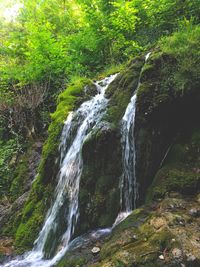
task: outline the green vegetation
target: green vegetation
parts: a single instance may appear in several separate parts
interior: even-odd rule
[[[17,139],[10,139],[7,141],[0,141],[0,194],[2,198],[9,190],[12,181],[13,173],[12,175],[14,165],[16,160],[16,156],[19,151],[20,151],[21,147],[19,147]]]

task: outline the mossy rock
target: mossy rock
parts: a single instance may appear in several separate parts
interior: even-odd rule
[[[178,78],[179,72],[182,76],[182,68],[185,63],[181,61],[181,57],[176,56],[175,53],[168,53],[162,46],[154,51],[153,50],[141,73],[141,84],[137,92],[136,112],[135,123],[135,135],[136,157],[137,161],[136,168],[136,175],[140,185],[139,190],[140,199],[139,204],[144,201],[144,197],[158,170],[169,149],[175,142],[178,136],[188,135],[198,127],[199,121],[198,115],[200,111],[200,92],[198,89],[200,84],[200,80],[196,79],[194,83],[191,75],[190,83],[187,82],[187,89],[182,90],[182,84]],[[190,180],[196,177],[192,177],[192,173],[188,170],[187,174]],[[189,48],[185,53],[189,55],[191,52]],[[192,69],[196,68],[196,64],[194,60]],[[174,177],[173,173],[170,177]],[[182,175],[180,179],[184,179]],[[198,64],[197,69],[200,69]],[[184,171],[186,170],[181,167]],[[178,176],[180,176],[180,171]]]
[[[200,130],[195,130],[190,136],[183,140],[180,136],[179,140],[183,142],[174,144],[171,148],[164,162],[163,161],[163,166],[158,172],[155,177],[152,185],[147,196],[147,200],[163,197],[168,193],[174,191],[189,195],[192,195],[199,192],[200,188],[200,172],[199,174],[200,166],[199,160],[200,158],[200,154],[199,150],[200,144]]]
[[[106,96],[110,99],[109,102],[107,112],[105,118],[108,122],[113,123],[116,128],[119,124],[125,112],[126,108],[138,85],[140,74],[142,67],[144,64],[144,58],[145,57],[141,56],[129,62],[129,63],[125,68],[125,70],[120,73],[116,78],[109,86],[106,92]]]
[[[24,208],[20,224],[15,237],[15,245],[20,252],[22,252],[32,248],[34,241],[38,235],[45,217],[47,211],[50,205],[56,181],[56,176],[59,168],[58,163],[59,153],[58,149],[60,141],[60,137],[64,122],[66,119],[69,112],[74,110],[84,101],[93,95],[94,89],[94,84],[89,80],[85,78],[77,78],[76,80],[71,82],[66,90],[58,96],[57,107],[56,111],[51,115],[52,121],[48,130],[48,137],[43,147],[42,156],[38,170],[38,174],[35,180],[28,200]],[[89,87],[85,91],[85,86]]]
[[[80,182],[79,203],[80,216],[79,217],[79,222],[77,226],[76,235],[87,231],[90,229],[104,228],[112,225],[119,211],[119,178],[121,174],[121,161],[120,136],[116,130],[109,123],[102,122],[99,126],[99,128],[92,133],[84,143],[82,152],[83,158],[83,169]]]
[[[136,267],[145,266],[163,266],[161,261],[159,261],[159,254],[167,248],[168,250],[172,249],[174,245],[172,241],[174,235],[164,226],[158,231],[156,231],[151,223],[151,220],[155,215],[151,212],[145,208],[135,211],[116,228],[111,236],[109,241],[104,244],[101,251],[100,256],[101,263],[94,266],[138,266]]]

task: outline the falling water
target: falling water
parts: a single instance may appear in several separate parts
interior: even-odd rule
[[[132,210],[136,208],[136,202],[138,198],[138,185],[135,171],[136,157],[135,144],[134,135],[135,119],[136,107],[137,91],[140,85],[141,76],[144,66],[141,71],[139,78],[137,87],[134,94],[131,99],[127,107],[124,115],[122,119],[122,127],[121,129],[122,137],[121,141],[122,145],[122,158],[123,172],[120,183],[120,199],[122,212],[118,216],[114,224],[115,225],[119,223],[129,215]],[[145,64],[148,59],[151,53],[148,53],[145,58]]]
[[[109,84],[115,79],[116,75],[113,75],[101,81],[96,83],[98,94],[88,101],[84,102],[76,112],[69,114],[64,126],[61,138],[60,151],[61,154],[60,169],[58,176],[58,183],[55,192],[54,202],[47,215],[45,222],[37,240],[35,241],[35,245],[32,251],[25,255],[24,259],[16,259],[4,265],[4,267],[47,267],[52,266],[61,259],[67,250],[78,218],[78,202],[79,184],[82,171],[82,158],[81,154],[82,146],[89,134],[100,121],[105,111],[108,101],[105,97],[105,91]],[[65,227],[60,234],[60,224],[64,219]],[[50,256],[52,254],[56,256],[49,260],[44,260],[44,255]],[[48,252],[48,245],[49,241],[54,247],[52,252],[52,246]],[[64,214],[61,219],[59,219],[60,213]]]
[[[61,138],[60,149],[60,170],[58,176],[58,183],[55,192],[55,197],[53,205],[49,210],[43,227],[36,241],[33,250],[22,257],[7,263],[2,267],[49,267],[53,266],[63,257],[70,246],[75,247],[88,242],[92,238],[99,238],[100,236],[109,234],[115,226],[125,219],[136,206],[136,202],[138,198],[138,186],[135,173],[135,165],[136,159],[134,135],[136,103],[136,93],[133,95],[122,119],[122,152],[123,173],[120,184],[121,194],[121,207],[122,211],[117,217],[115,222],[111,228],[96,230],[87,235],[80,236],[70,243],[78,217],[78,202],[79,184],[82,171],[82,161],[81,150],[84,142],[90,133],[97,125],[101,120],[107,105],[108,100],[104,97],[105,91],[109,84],[115,79],[116,75],[113,75],[108,78],[96,83],[98,94],[90,100],[83,103],[77,111],[69,114],[64,126]],[[62,232],[60,232],[60,226],[61,220],[65,222]],[[44,255],[48,257],[54,255],[52,259],[44,259]],[[149,52],[144,60],[146,62],[150,54]],[[140,76],[136,91],[140,85]],[[60,210],[63,216],[59,220]],[[48,252],[48,242],[51,246]],[[52,236],[56,238],[52,241]]]

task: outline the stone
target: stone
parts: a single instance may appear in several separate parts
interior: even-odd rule
[[[160,260],[164,260],[164,255],[160,255],[159,258]]]
[[[99,253],[101,249],[98,247],[93,247],[91,251],[93,255],[97,255]]]
[[[194,217],[199,217],[200,215],[200,210],[196,208],[193,208],[189,210],[189,214]]]
[[[167,223],[165,219],[161,217],[157,218],[155,218],[150,221],[152,222],[150,222],[153,227],[157,230],[166,225]]]
[[[173,257],[177,259],[181,259],[183,255],[182,250],[178,248],[174,248],[172,251],[172,253]]]
[[[188,263],[189,262],[192,262],[196,260],[196,258],[193,254],[189,253],[190,254],[186,254],[187,258]]]

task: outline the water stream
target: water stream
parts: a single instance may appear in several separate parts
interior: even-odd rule
[[[114,226],[123,220],[130,214],[132,210],[136,208],[136,203],[139,197],[138,190],[138,184],[135,170],[136,160],[135,139],[134,135],[135,123],[136,105],[137,95],[137,91],[140,86],[141,76],[143,70],[146,62],[151,54],[149,52],[145,57],[145,61],[144,65],[141,70],[138,80],[138,84],[136,89],[127,107],[122,120],[121,132],[122,138],[121,137],[122,151],[122,161],[123,171],[120,182],[120,197],[121,211],[117,217]]]
[[[106,108],[108,101],[105,97],[105,91],[109,84],[115,79],[116,74],[96,83],[98,93],[90,100],[83,103],[77,111],[69,114],[64,126],[61,138],[60,152],[61,156],[60,170],[58,176],[58,183],[55,191],[54,202],[52,206],[49,210],[45,221],[41,231],[35,243],[33,250],[25,255],[23,259],[16,259],[4,265],[6,267],[47,267],[52,266],[61,259],[67,250],[78,218],[78,202],[79,184],[82,171],[82,156],[81,154],[82,146],[87,137],[90,133],[97,125],[101,120]],[[44,256],[48,257],[53,254],[53,258],[49,260],[44,260]],[[61,229],[61,221],[65,228]],[[61,213],[63,215],[61,219],[59,219]]]
[[[121,141],[122,145],[122,156],[123,174],[120,183],[120,192],[121,211],[117,217],[112,227],[105,229],[100,229],[81,236],[71,241],[79,214],[78,209],[78,199],[80,179],[83,165],[81,152],[83,144],[91,132],[98,124],[101,120],[105,112],[108,101],[105,97],[105,91],[108,86],[115,78],[117,74],[95,83],[98,93],[92,98],[81,105],[76,111],[69,114],[62,131],[60,147],[60,170],[57,177],[58,182],[55,190],[54,201],[48,212],[43,226],[35,243],[32,251],[25,254],[20,258],[19,257],[3,265],[5,267],[50,267],[55,265],[65,254],[70,247],[76,248],[83,244],[87,244],[91,238],[98,238],[111,232],[114,227],[127,217],[136,206],[138,195],[138,185],[135,172],[135,167],[136,159],[134,133],[136,105],[136,96],[137,90],[140,85],[140,78],[139,76],[137,88],[127,107],[122,120],[121,129],[122,137]],[[145,63],[150,54],[146,54]]]

